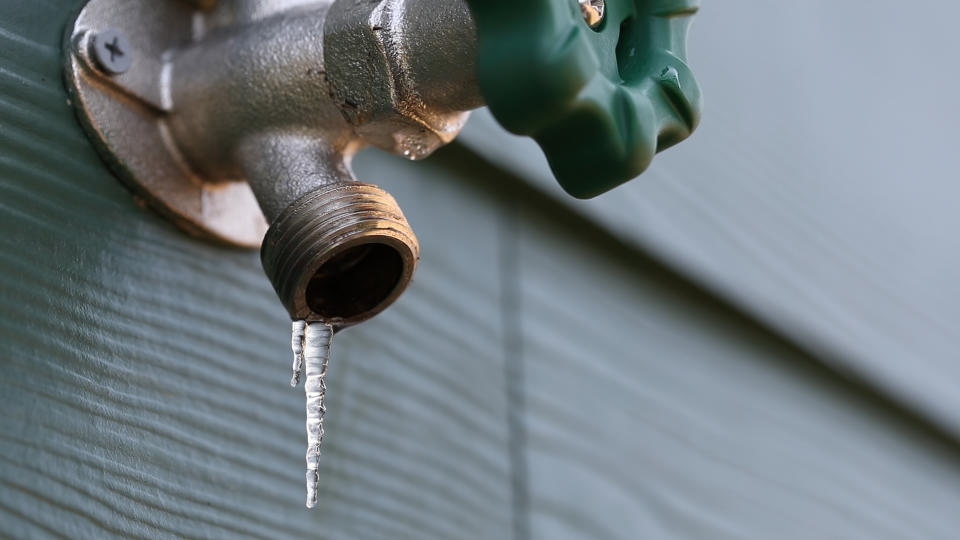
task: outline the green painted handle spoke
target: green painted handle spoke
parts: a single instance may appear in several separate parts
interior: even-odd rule
[[[476,20],[479,38],[478,72],[481,89],[494,116],[508,131],[534,137],[545,152],[555,176],[566,191],[579,198],[589,198],[605,192],[641,174],[649,166],[655,154],[687,138],[699,123],[702,105],[701,91],[686,61],[686,38],[690,20],[699,7],[699,0],[606,0],[604,20],[592,29],[585,19],[577,0],[468,0]]]

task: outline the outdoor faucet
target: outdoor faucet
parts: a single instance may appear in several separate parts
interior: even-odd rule
[[[454,139],[467,120],[467,111],[482,105],[473,69],[476,35],[468,9],[451,9],[449,0],[395,0],[387,2],[241,2],[231,6],[244,16],[242,24],[235,19],[180,51],[171,59],[170,96],[176,108],[167,121],[170,136],[189,165],[204,178],[224,182],[243,177],[249,184],[270,227],[262,244],[263,267],[293,320],[320,320],[341,328],[369,319],[393,302],[411,281],[419,256],[418,241],[393,197],[379,187],[358,182],[350,169],[354,153],[369,144],[416,160]],[[431,26],[441,22],[449,31],[443,44],[422,39],[429,14]]]
[[[192,234],[240,246],[260,246],[264,269],[291,318],[344,328],[371,318],[395,301],[412,279],[420,254],[417,239],[395,200],[381,188],[355,179],[350,162],[359,150],[370,145],[417,161],[457,137],[472,110],[486,104],[505,129],[537,139],[562,187],[578,198],[594,197],[642,173],[656,153],[690,136],[700,119],[701,93],[686,62],[686,32],[699,0],[89,0],[67,34],[67,82],[82,122],[110,166],[143,200]]]

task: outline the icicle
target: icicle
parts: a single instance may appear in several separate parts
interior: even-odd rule
[[[303,365],[303,358],[306,321],[294,321],[292,327],[293,375],[290,383],[292,387],[296,387],[299,383],[301,376]]]
[[[305,379],[304,386],[306,397],[306,427],[307,435],[306,470],[307,508],[312,508],[317,504],[319,477],[318,469],[321,446],[324,434],[323,421],[326,410],[325,405],[326,384],[325,380],[333,335],[333,327],[322,323],[311,323],[306,326],[304,344],[302,355],[304,362]]]

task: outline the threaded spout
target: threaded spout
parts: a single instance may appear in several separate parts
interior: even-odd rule
[[[293,320],[321,321],[340,329],[362,322],[376,315],[395,301],[411,281],[419,259],[418,241],[393,196],[376,186],[355,181],[322,187],[302,197],[286,208],[271,226],[264,240],[261,252],[263,266],[281,301]]]

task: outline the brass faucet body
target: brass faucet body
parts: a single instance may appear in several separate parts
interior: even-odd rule
[[[82,120],[119,174],[152,204],[192,232],[243,245],[259,244],[264,224],[271,224],[262,245],[263,267],[293,320],[316,320],[341,328],[364,321],[383,310],[403,292],[413,275],[420,254],[417,240],[395,200],[381,188],[355,180],[350,161],[359,150],[370,145],[412,159],[421,159],[456,138],[471,110],[483,104],[475,78],[476,32],[469,10],[463,0],[220,0],[212,6],[188,6],[182,2],[125,2],[121,0],[91,0],[80,14],[69,38],[71,58],[67,72]],[[106,71],[95,44],[105,27],[122,27],[133,57],[129,71],[118,73]],[[121,138],[111,126],[121,116],[130,120],[134,131]],[[178,30],[164,34],[150,26],[180,22]],[[146,169],[160,165],[172,182]],[[261,212],[253,214],[247,193],[252,193]]]

